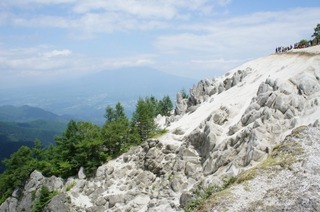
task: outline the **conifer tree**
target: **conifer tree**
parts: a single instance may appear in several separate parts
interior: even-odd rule
[[[320,40],[320,24],[317,24],[316,28],[314,28],[314,34],[311,36],[314,37],[318,40]]]
[[[169,96],[164,96],[162,100],[159,101],[159,106],[158,104],[159,110],[159,114],[166,116],[169,116],[171,111],[173,110],[173,104]]]
[[[127,147],[133,144],[136,144],[139,139],[135,132],[134,127],[130,126],[130,122],[125,114],[123,106],[119,103],[116,103],[115,109],[110,106],[107,107],[106,112],[106,121],[102,129],[102,138],[106,149],[110,156],[114,157],[118,155],[124,151]]]
[[[149,98],[144,99],[140,98],[137,103],[135,112],[134,112],[132,120],[132,121],[135,127],[136,126],[141,139],[142,140],[144,140],[149,137],[151,133],[156,127],[154,122],[155,110],[155,104],[154,106],[155,101]]]

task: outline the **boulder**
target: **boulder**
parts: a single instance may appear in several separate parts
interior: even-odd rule
[[[318,81],[313,77],[312,76],[304,75],[300,77],[302,78],[297,79],[298,83],[298,88],[300,93],[305,95],[309,96],[317,92],[319,92],[320,88]]]
[[[185,180],[181,179],[183,178],[179,176],[174,176],[174,178],[171,182],[170,185],[171,189],[175,192],[180,192],[187,187],[187,183],[183,181]]]
[[[84,174],[84,169],[82,166],[79,170],[78,174],[78,178],[81,179],[85,179],[86,177],[85,172]]]
[[[185,192],[183,193],[182,193],[179,200],[180,206],[182,208],[184,208],[189,201],[193,199],[193,195],[190,193]]]
[[[108,199],[109,205],[110,209],[111,208],[115,206],[115,204],[119,203],[122,204],[120,203],[125,203],[125,195],[123,194],[112,194],[114,195],[110,195],[105,197],[106,199],[107,201]]]
[[[101,196],[97,198],[95,202],[95,205],[98,206],[102,206],[106,205],[107,201],[106,198],[105,198],[102,196]]]
[[[38,171],[37,172],[36,170],[31,173],[30,177],[25,186],[25,190],[28,192],[29,192],[33,191],[37,189],[41,186],[41,182],[44,180],[44,176]]]
[[[61,194],[54,196],[50,201],[47,206],[42,210],[45,211],[54,211],[65,212],[69,212],[70,210],[70,205],[68,200],[69,198],[64,194]]]
[[[177,93],[176,102],[175,115],[180,115],[184,114],[187,109],[188,105],[187,107],[187,99],[185,99],[183,98],[181,93]]]

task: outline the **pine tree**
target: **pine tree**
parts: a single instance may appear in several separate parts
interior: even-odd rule
[[[104,117],[106,118],[106,122],[118,121],[119,120],[123,119],[127,119],[126,115],[125,114],[124,108],[121,104],[121,103],[118,102],[115,107],[115,110],[113,107],[109,106],[106,109],[106,113]]]
[[[169,116],[171,111],[173,110],[173,104],[169,96],[165,96],[164,98],[163,96],[163,99],[159,101],[159,114],[163,115],[164,116]]]
[[[106,120],[105,124],[102,129],[102,137],[104,145],[108,152],[110,156],[114,157],[125,151],[130,145],[137,143],[139,139],[135,130],[134,131],[134,126],[130,126],[130,122],[125,114],[123,106],[119,103],[117,103],[114,110],[112,107],[108,106],[106,110],[106,116],[105,114]]]
[[[49,202],[56,194],[56,192],[50,192],[49,188],[46,186],[42,186],[40,190],[40,193],[39,198],[35,203],[33,207],[32,212],[42,212],[44,208]]]
[[[320,40],[320,24],[317,24],[316,28],[314,28],[314,34],[311,36],[314,37],[318,40]]]
[[[147,98],[145,100],[141,98],[140,98],[137,103],[135,113],[134,111],[133,118],[132,118],[134,126],[136,126],[141,139],[142,140],[144,140],[149,137],[151,133],[156,127],[154,122],[155,110],[154,101]]]

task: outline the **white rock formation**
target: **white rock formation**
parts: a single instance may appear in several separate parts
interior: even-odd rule
[[[46,185],[51,189],[61,192],[48,205],[48,211],[58,210],[53,208],[59,206],[59,210],[84,211],[183,211],[182,207],[192,196],[193,191],[199,186],[206,186],[212,184],[219,184],[222,178],[229,176],[235,176],[244,171],[255,166],[265,159],[280,142],[297,126],[310,124],[320,118],[319,98],[320,94],[320,45],[304,50],[297,50],[285,54],[268,56],[244,64],[223,77],[212,80],[205,80],[200,82],[190,90],[190,98],[184,99],[178,94],[177,105],[174,116],[167,118],[167,125],[168,133],[156,140],[149,140],[117,158],[99,167],[94,178],[87,178],[79,171],[79,178],[70,178],[66,181],[56,177],[46,178],[34,171],[22,192],[24,196],[20,199],[13,195],[0,206],[0,211],[21,211],[23,207],[28,211],[32,205],[31,192],[39,189],[41,185]],[[75,184],[71,189],[66,189]]]

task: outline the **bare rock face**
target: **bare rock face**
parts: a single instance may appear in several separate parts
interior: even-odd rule
[[[229,89],[239,84],[247,75],[247,74],[250,70],[243,71],[241,70],[236,71],[231,78],[227,78],[222,82],[220,82],[214,79],[210,80],[206,79],[207,80],[201,80],[196,86],[195,84],[191,90],[190,88],[190,94],[188,99],[183,99],[181,93],[177,93],[177,102],[175,111],[175,115],[179,115],[183,114],[187,112],[194,112],[197,107],[196,106],[202,103],[207,100],[212,96],[217,93],[220,93]]]
[[[177,101],[176,103],[175,114],[178,115],[183,115],[187,109],[187,100],[183,98],[181,93],[177,93],[177,98],[176,96]]]
[[[49,212],[53,211],[66,212],[70,211],[70,205],[68,199],[68,197],[64,194],[59,194],[51,199],[47,206],[43,209],[43,211],[47,211]]]

